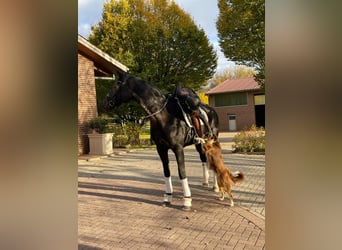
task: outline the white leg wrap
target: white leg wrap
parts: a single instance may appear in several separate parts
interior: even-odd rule
[[[209,172],[208,168],[207,163],[202,163],[203,175],[203,186],[209,186]]]
[[[188,182],[188,179],[186,178],[182,180],[181,180],[183,191],[184,197],[191,197],[191,194]]]
[[[171,194],[173,193],[173,189],[172,185],[171,176],[169,177],[164,177],[165,181],[165,191],[167,194]]]

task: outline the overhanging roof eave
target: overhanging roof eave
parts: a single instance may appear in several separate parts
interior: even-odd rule
[[[124,65],[113,58],[95,46],[93,45],[84,38],[82,36],[78,35],[78,50],[80,53],[94,61],[94,63],[95,67],[99,68],[106,72],[110,74],[114,74],[117,71],[121,71],[126,72],[130,69]]]

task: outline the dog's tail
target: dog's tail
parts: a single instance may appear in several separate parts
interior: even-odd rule
[[[233,173],[230,173],[230,176],[234,183],[235,184],[243,181],[244,179],[244,174],[241,172],[237,171]]]

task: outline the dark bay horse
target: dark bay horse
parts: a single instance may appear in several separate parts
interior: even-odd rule
[[[125,73],[120,73],[118,79],[114,84],[113,88],[107,96],[105,103],[105,108],[109,110],[115,107],[132,100],[138,102],[147,114],[146,117],[150,119],[151,129],[151,139],[155,142],[158,153],[162,162],[163,167],[166,191],[164,195],[163,203],[166,205],[171,203],[173,190],[169,165],[168,150],[171,149],[175,155],[178,167],[178,172],[182,185],[184,198],[183,199],[183,209],[191,209],[191,194],[185,169],[184,151],[184,147],[194,144],[195,133],[194,129],[188,126],[184,120],[184,118],[176,99],[169,95],[165,95],[157,88],[146,81]],[[214,109],[207,105],[201,103],[201,107],[207,115],[209,124],[214,135],[218,136],[218,117]],[[202,162],[204,182],[203,180],[203,186],[208,186],[209,172],[206,162],[205,154],[202,151],[201,144],[196,144],[196,148],[199,153]],[[214,188],[217,188],[216,178],[214,178]],[[205,127],[204,134],[208,131]]]

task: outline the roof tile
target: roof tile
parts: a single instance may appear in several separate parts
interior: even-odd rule
[[[220,84],[213,88],[207,92],[205,93],[208,95],[221,93],[232,92],[242,91],[255,90],[260,89],[260,87],[258,83],[254,80],[254,77],[245,77],[247,78],[230,79],[226,80]]]

